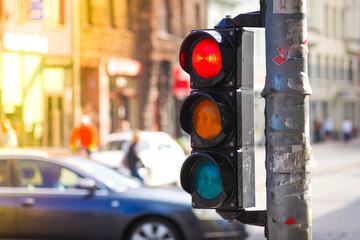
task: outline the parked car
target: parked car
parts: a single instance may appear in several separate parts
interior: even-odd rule
[[[238,222],[229,223],[216,217],[216,212],[209,210],[192,210],[190,196],[179,189],[150,188],[140,183],[122,175],[118,172],[94,161],[60,151],[51,150],[15,149],[0,149],[0,238],[35,239],[115,239],[119,240],[150,239],[196,240],[207,239],[241,239],[246,236],[244,225]]]
[[[144,178],[145,184],[152,186],[157,186],[179,182],[180,170],[182,165],[186,157],[184,151],[176,141],[169,135],[163,132],[158,132],[142,131],[140,134],[140,139],[138,146],[139,155],[144,166],[140,171],[140,175]],[[126,132],[113,133],[109,135],[106,142],[99,150],[92,153],[90,158],[101,163],[118,170],[126,175],[130,174],[123,165],[122,160],[128,149],[133,138],[133,131],[124,131]]]

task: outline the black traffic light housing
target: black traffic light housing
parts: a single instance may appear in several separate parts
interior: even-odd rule
[[[190,135],[191,139],[192,154],[186,159],[181,170],[181,184],[184,190],[192,195],[193,207],[198,208],[212,208],[221,211],[232,211],[254,206],[255,202],[254,157],[254,105],[253,82],[253,33],[239,28],[219,28],[213,29],[192,31],[184,40],[180,49],[180,60],[181,66],[190,76],[190,85],[193,90],[183,103],[180,112],[180,124],[183,130]],[[220,129],[213,137],[207,137],[206,132],[213,131],[211,121],[216,118],[219,123],[216,127]],[[212,110],[210,106],[202,107],[203,115],[196,115],[197,109],[201,102],[206,100],[212,102]],[[221,63],[220,69],[213,74],[212,67],[218,68]],[[199,124],[204,126],[200,132],[197,128]],[[203,74],[204,71],[211,71],[209,75]],[[207,48],[205,43],[213,44]],[[198,52],[206,54],[198,56]],[[203,49],[198,50],[200,44]],[[194,66],[199,61],[199,66]],[[201,69],[202,65],[206,69]],[[204,65],[201,61],[205,61]]]

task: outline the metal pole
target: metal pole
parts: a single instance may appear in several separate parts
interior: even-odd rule
[[[265,131],[266,137],[267,205],[267,236],[269,240],[312,240],[312,235],[310,171],[312,153],[309,141],[309,97],[311,90],[307,73],[307,43],[306,0],[269,0],[267,4],[265,27],[266,31],[266,83],[262,95],[266,101],[265,115],[266,123]]]

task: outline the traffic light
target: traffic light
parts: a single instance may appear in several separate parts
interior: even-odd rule
[[[192,153],[185,161],[182,167],[180,179],[183,189],[191,195],[193,207],[198,208],[207,208],[228,211],[241,209],[254,206],[255,202],[254,175],[254,124],[253,65],[253,33],[239,28],[217,28],[219,29],[199,30],[192,31],[184,40],[180,49],[180,62],[182,69],[190,75],[190,84],[192,91],[182,104],[180,112],[180,127],[191,136]]]

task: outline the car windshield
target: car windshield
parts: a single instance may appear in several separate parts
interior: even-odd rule
[[[79,168],[85,171],[91,176],[98,180],[114,191],[122,191],[127,188],[137,188],[141,186],[141,183],[129,178],[110,168],[96,162],[85,160],[87,161],[83,161],[79,162]]]

